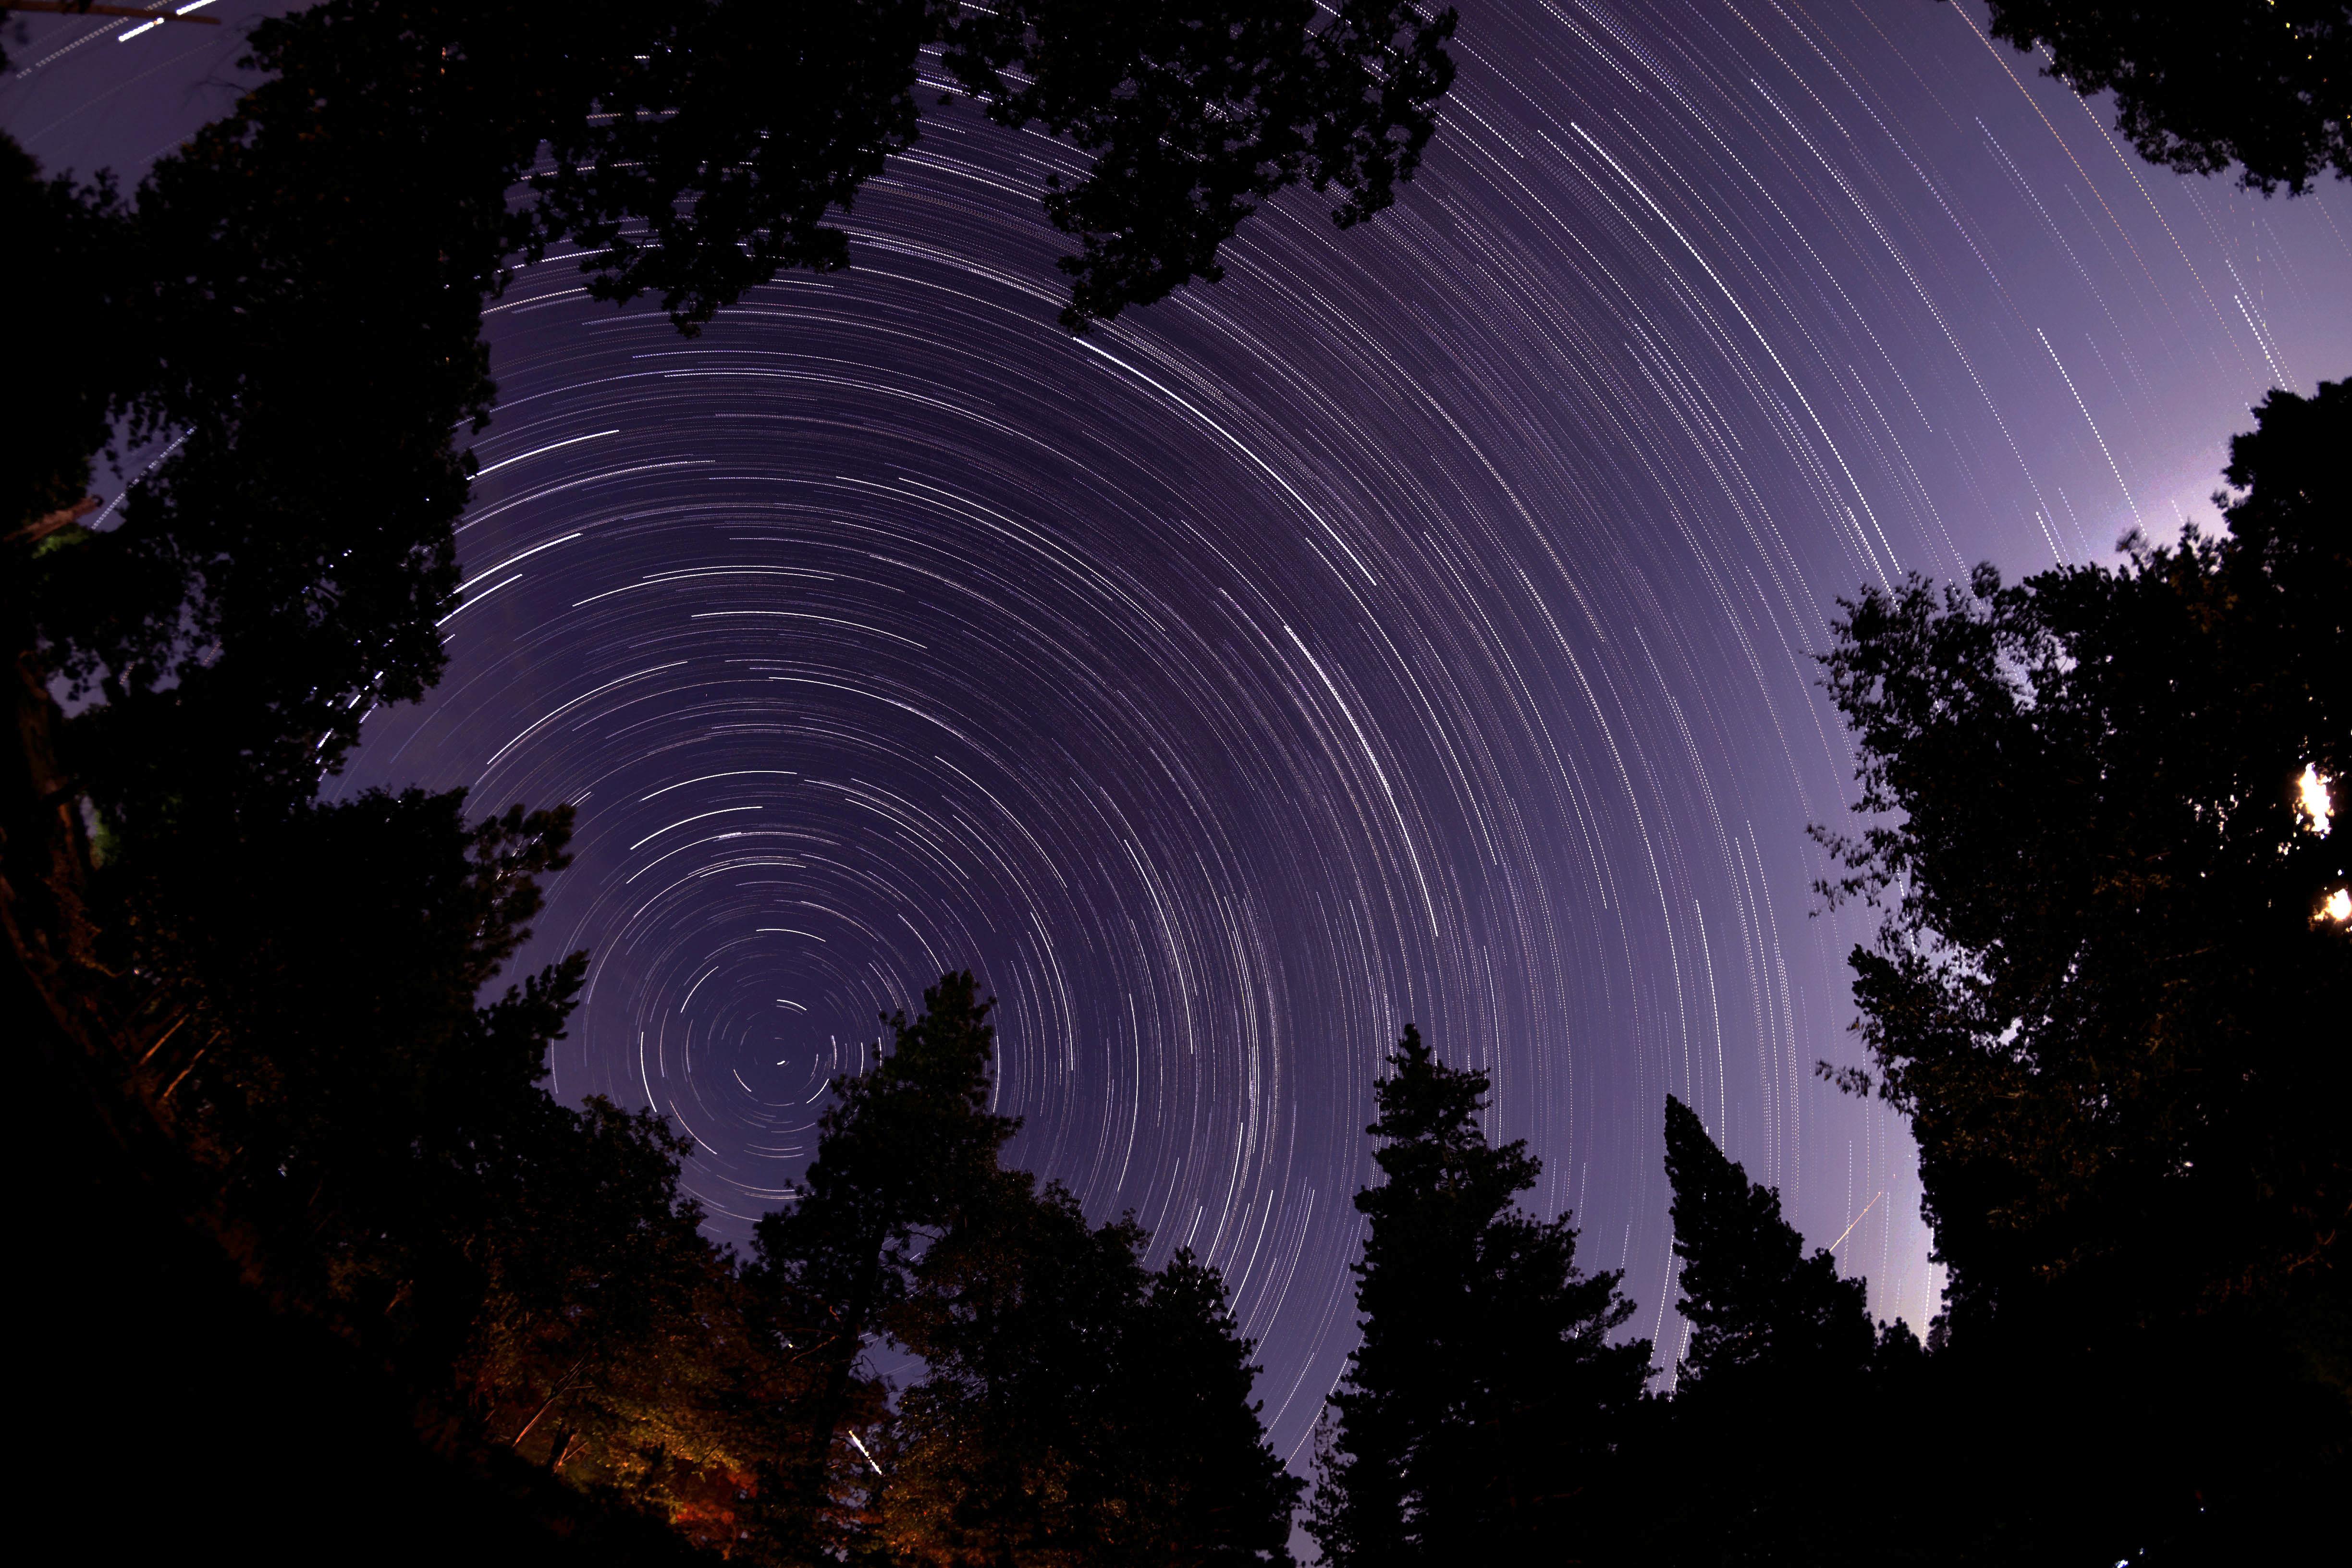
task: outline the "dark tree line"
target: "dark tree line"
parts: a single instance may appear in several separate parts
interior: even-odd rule
[[[1771,1190],[1750,1183],[1679,1100],[1665,1104],[1665,1144],[1682,1312],[1693,1331],[1668,1394],[1653,1393],[1653,1345],[1616,1333],[1633,1315],[1616,1274],[1581,1271],[1570,1220],[1539,1221],[1515,1206],[1540,1170],[1518,1142],[1494,1148],[1478,1128],[1488,1084],[1484,1072],[1445,1066],[1410,1027],[1376,1090],[1381,1115],[1369,1130],[1384,1180],[1357,1197],[1369,1226],[1357,1296],[1364,1337],[1328,1406],[1307,1525],[1331,1568],[1401,1568],[1457,1563],[1858,1563],[1905,1560],[1874,1527],[1895,1521],[1873,1490],[1823,1505],[1854,1427],[1916,1418],[1927,1352],[1905,1325],[1873,1325],[1861,1280],[1842,1279],[1827,1252],[1808,1254]]]

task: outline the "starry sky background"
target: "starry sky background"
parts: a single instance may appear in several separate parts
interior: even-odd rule
[[[1838,595],[1903,574],[2105,560],[2127,528],[2168,537],[2210,507],[2227,438],[2266,388],[2352,374],[2352,194],[2269,200],[2143,166],[2088,106],[1982,34],[1980,11],[1930,0],[1469,0],[1454,50],[1462,70],[1422,177],[1372,226],[1341,235],[1306,193],[1275,202],[1227,249],[1228,275],[1075,341],[1056,327],[1059,241],[1035,204],[1067,150],[945,110],[849,215],[855,271],[778,280],[689,342],[656,314],[590,303],[563,264],[528,273],[489,315],[501,400],[461,541],[469,580],[444,684],[424,705],[380,712],[337,792],[409,784],[470,788],[479,807],[576,802],[578,864],[555,881],[531,962],[589,949],[591,989],[552,1064],[559,1093],[661,1105],[697,1139],[686,1182],[734,1241],[801,1168],[829,1076],[867,1059],[877,1016],[964,964],[1001,1000],[1000,1108],[1025,1119],[1013,1157],[1067,1183],[1097,1218],[1125,1210],[1226,1270],[1278,1448],[1297,1458],[1353,1341],[1351,1262],[1375,1072],[1405,1021],[1493,1078],[1491,1128],[1544,1160],[1536,1209],[1577,1214],[1587,1266],[1619,1269],[1664,1362],[1679,1343],[1662,1163],[1662,1100],[1678,1093],[1888,1316],[1925,1325],[1939,1290],[1900,1121],[1814,1080],[1813,1063],[1854,1059],[1843,956],[1861,922],[1819,912],[1807,825],[1843,819],[1853,761],[1814,672]],[[0,116],[47,165],[135,173],[233,99],[241,3],[217,29],[25,16]]]

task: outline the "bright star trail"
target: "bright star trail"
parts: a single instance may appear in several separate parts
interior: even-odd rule
[[[1860,923],[1816,914],[1809,823],[1843,824],[1853,763],[1812,666],[1839,597],[1872,582],[2108,559],[2120,534],[2207,516],[2226,440],[2263,391],[2352,373],[2352,205],[2342,187],[2271,202],[2141,165],[2087,107],[1948,3],[1474,3],[1454,47],[1462,72],[1423,174],[1374,225],[1341,234],[1305,193],[1274,203],[1227,249],[1228,276],[1072,341],[1037,194],[1067,152],[945,110],[849,215],[854,271],[777,280],[690,342],[656,313],[597,306],[562,263],[528,272],[489,314],[501,403],[484,437],[447,679],[421,707],[379,712],[338,793],[379,784],[469,787],[478,809],[575,802],[578,863],[556,880],[531,960],[589,950],[591,988],[552,1063],[558,1091],[662,1107],[697,1141],[686,1179],[727,1239],[779,1200],[812,1147],[824,1088],[941,969],[971,965],[1001,1003],[1000,1108],[1025,1119],[1012,1157],[1223,1267],[1266,1371],[1260,1388],[1278,1448],[1297,1457],[1352,1341],[1352,1261],[1374,1071],[1406,1021],[1495,1078],[1492,1126],[1546,1162],[1537,1207],[1578,1214],[1587,1266],[1623,1269],[1641,1331],[1676,1349],[1660,1127],[1664,1096],[1683,1095],[1888,1316],[1925,1326],[1938,1290],[1900,1123],[1817,1082],[1814,1062],[1853,1060],[1843,960]],[[217,30],[33,17],[1,110],[47,165],[131,173],[224,102],[242,10]]]

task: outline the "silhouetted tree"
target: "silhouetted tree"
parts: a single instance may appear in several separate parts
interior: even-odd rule
[[[2032,1409],[2010,1487],[2044,1550],[2129,1551],[2149,1541],[2236,1542],[2293,1529],[2343,1477],[2352,1348],[2344,1250],[2352,1209],[2352,1135],[2333,1109],[2352,1087],[2352,1058],[2336,1047],[2352,998],[2352,922],[2345,918],[2347,841],[2329,819],[2352,753],[2352,385],[2336,382],[2309,398],[2273,391],[2231,448],[2223,537],[2189,530],[2175,546],[2132,539],[2123,566],[2053,569],[2011,587],[1983,566],[1966,587],[1866,591],[1838,624],[1826,683],[1853,727],[1869,826],[1853,839],[1824,834],[1847,868],[1832,896],[1869,898],[1885,915],[1875,941],[1853,953],[1860,1028],[1873,1065],[1835,1074],[1855,1090],[1874,1087],[1911,1118],[1938,1257],[1950,1267],[1948,1331],[1981,1419],[2013,1426]],[[2093,1419],[2110,1436],[2097,1449],[2036,1451],[2070,1424]]]
[[[1329,7],[1297,0],[1198,0],[1103,6],[1089,0],[1012,0],[1004,5],[960,8],[943,30],[945,65],[1001,124],[1016,127],[1034,122],[1095,157],[1088,174],[1069,186],[1049,175],[1045,204],[1051,221],[1082,246],[1059,264],[1074,283],[1063,323],[1077,331],[1127,306],[1158,300],[1192,278],[1221,279],[1217,251],[1262,200],[1296,183],[1344,193],[1332,216],[1347,228],[1391,205],[1397,184],[1411,179],[1435,123],[1435,102],[1451,83],[1454,68],[1444,51],[1456,15],[1395,0],[1347,0]]]
[[[800,1448],[787,1468],[808,1507],[829,1507],[835,1497],[856,1498],[871,1459],[850,1438],[878,1414],[878,1388],[860,1369],[865,1353],[908,1297],[919,1260],[961,1215],[991,1200],[1000,1179],[997,1157],[1018,1122],[989,1111],[994,1035],[969,972],[948,974],[924,994],[922,1013],[910,1021],[902,1011],[885,1021],[893,1037],[873,1068],[835,1080],[814,1159],[800,1182],[793,1206],[763,1216],[755,1230],[755,1286],[772,1300],[780,1328],[812,1382]]]
[[[2282,184],[2299,195],[2326,171],[2352,179],[2352,109],[2345,87],[2352,79],[2352,6],[2344,0],[2210,0],[2192,5],[2160,0],[2088,5],[2060,0],[1990,0],[1990,32],[2023,51],[2048,50],[2048,70],[2084,94],[2116,93],[2116,127],[2147,160],[2187,173],[2211,174],[2237,163],[2242,184],[2269,193]]]
[[[1676,1563],[1876,1563],[1917,1560],[1876,1490],[1823,1506],[1820,1484],[1838,1466],[1852,1432],[1911,1420],[1923,1349],[1901,1322],[1874,1331],[1863,1279],[1842,1279],[1827,1250],[1806,1253],[1802,1236],[1782,1216],[1778,1192],[1755,1183],[1720,1151],[1691,1109],[1670,1095],[1665,1108],[1665,1155],[1681,1297],[1676,1305],[1691,1328],[1676,1383],[1643,1468],[1664,1480],[1628,1496],[1649,1518],[1631,1521],[1628,1533],[1643,1540],[1643,1558]],[[1963,1532],[1945,1525],[1945,1542]],[[1931,1547],[1926,1560],[1946,1560]]]
[[[1725,1157],[1689,1107],[1669,1095],[1665,1113],[1665,1168],[1672,1193],[1673,1253],[1680,1260],[1678,1308],[1692,1329],[1681,1363],[1676,1394],[1701,1397],[1752,1391],[1779,1398],[1799,1385],[1822,1386],[1853,1379],[1870,1367],[1874,1342],[1864,1281],[1842,1279],[1828,1251],[1805,1255],[1802,1237],[1781,1215],[1778,1191],[1749,1182],[1742,1167]]]
[[[468,827],[460,794],[409,793],[303,808],[238,835],[185,836],[157,845],[137,876],[100,866],[90,901],[105,932],[99,954],[127,977],[134,1087],[183,1146],[216,1169],[227,1205],[272,1256],[269,1272],[307,1298],[334,1297],[365,1318],[423,1289],[406,1251],[440,1228],[452,1184],[474,1183],[520,1113],[542,1104],[546,1048],[561,1033],[585,963],[579,955],[539,972],[484,1005],[480,995],[526,939],[541,898],[538,879],[567,863],[570,813],[509,813]]]
[[[2274,391],[2232,448],[2225,538],[2189,531],[2176,547],[2134,541],[2125,566],[2054,569],[2011,587],[1982,567],[1967,588],[1869,591],[1849,607],[1824,668],[1861,751],[1862,809],[1879,818],[1855,839],[1830,837],[1850,870],[1834,893],[1872,897],[1885,913],[1876,942],[1853,954],[1863,1031],[1885,1096],[1912,1117],[1940,1255],[1952,1268],[1955,1319],[1996,1310],[2002,1296],[2073,1279],[2135,1319],[2334,1271],[2352,1215],[2352,1134],[2326,1108],[2352,1087],[2352,1058],[2327,1047],[2352,1001],[2352,925],[2329,909],[2347,879],[2346,841],[2312,812],[2352,765],[2352,492],[2342,454],[2352,447],[2352,384],[2331,383],[2311,399]]]
[[[805,1389],[767,1337],[730,1259],[699,1233],[700,1210],[678,1192],[678,1161],[689,1145],[654,1112],[560,1106],[545,1090],[546,1058],[572,1007],[584,962],[579,954],[494,990],[541,903],[540,879],[565,864],[570,814],[509,812],[469,826],[460,795],[407,792],[242,820],[236,835],[179,835],[152,844],[139,876],[100,866],[91,885],[100,960],[122,965],[127,1088],[210,1179],[209,1227],[279,1305],[330,1329],[385,1367],[422,1427],[455,1451],[508,1452],[698,1533],[759,1475],[783,1438],[776,1412]]]
[[[1254,1345],[1234,1324],[1222,1273],[1182,1248],[1150,1279],[1150,1291],[1129,1327],[1116,1410],[1129,1461],[1139,1562],[1229,1568],[1255,1563],[1286,1564],[1294,1511],[1306,1483],[1291,1475],[1266,1438],[1260,1404],[1254,1399]]]
[[[1518,1141],[1492,1148],[1477,1124],[1488,1082],[1483,1071],[1444,1066],[1409,1026],[1375,1093],[1381,1115],[1369,1129],[1384,1181],[1355,1199],[1369,1222],[1364,1258],[1356,1267],[1362,1342],[1331,1402],[1308,1528],[1334,1566],[1573,1559],[1614,1510],[1601,1492],[1613,1449],[1643,1386],[1650,1348],[1646,1340],[1612,1345],[1607,1337],[1632,1315],[1613,1273],[1586,1276],[1574,1266],[1575,1232],[1567,1217],[1541,1222],[1516,1209],[1513,1199],[1534,1185],[1541,1167]]]
[[[1026,1173],[1006,1172],[920,1263],[918,1287],[898,1316],[900,1338],[925,1359],[926,1375],[902,1399],[878,1509],[880,1539],[901,1564],[1020,1564],[1024,1568],[1076,1568],[1095,1563],[1234,1565],[1288,1563],[1289,1518],[1300,1486],[1267,1447],[1251,1394],[1250,1345],[1231,1328],[1221,1277],[1183,1252],[1158,1274],[1142,1267],[1146,1235],[1129,1219],[1090,1227],[1071,1194],[1055,1184],[1038,1194]]]
[[[110,179],[83,185],[70,180],[42,179],[37,163],[13,139],[0,133],[0,227],[12,237],[7,277],[17,288],[44,289],[48,306],[12,324],[7,408],[10,437],[0,445],[0,531],[8,545],[30,551],[70,523],[89,483],[91,457],[110,440],[109,405],[129,374],[129,348],[110,316],[120,307],[121,272],[129,249],[129,216]]]

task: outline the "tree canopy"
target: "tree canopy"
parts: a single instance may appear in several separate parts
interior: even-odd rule
[[[2352,502],[2341,454],[2352,448],[2352,385],[2335,382],[2310,398],[2273,391],[2231,448],[2224,536],[2190,530],[2173,546],[2133,540],[2124,566],[2055,569],[2011,586],[1982,567],[1968,585],[1866,592],[1850,605],[1823,668],[1859,746],[1865,829],[1828,838],[1847,867],[1832,895],[1870,898],[1885,915],[1876,941],[1854,952],[1855,994],[1879,1089],[1909,1116],[1920,1141],[1927,1201],[1961,1315],[2044,1286],[2089,1289],[2119,1311],[2158,1315],[2334,1272],[2352,1210],[2352,1143],[2328,1108],[2348,1089],[2345,1053],[2328,1048],[2352,1000],[2352,930],[2337,908],[2347,859],[2324,805],[2352,763]]]
[[[2220,536],[2191,528],[2170,545],[2131,538],[2122,565],[2060,568],[2007,585],[1990,567],[1942,590],[1918,579],[1849,604],[1823,667],[1857,744],[1865,825],[1855,836],[1822,835],[1844,864],[1829,894],[1874,902],[1881,927],[1851,958],[1867,1063],[1832,1075],[1901,1109],[1918,1142],[1924,1206],[1948,1275],[1942,1398],[1960,1431],[1991,1429],[2034,1411],[2003,1506],[2017,1539],[2081,1554],[2153,1538],[2191,1561],[2261,1554],[2306,1530],[2352,1455],[2352,1374],[2344,1248],[2352,1206],[2352,1142],[2336,1113],[2352,1071],[2340,1044],[2352,992],[2352,863],[2334,816],[2352,745],[2352,386],[2336,382],[2307,397],[2274,390],[2231,447]],[[1990,1484],[1964,1445],[1947,1449],[1953,1486]],[[2059,1436],[2087,1421],[2109,1436],[2087,1454]]]
[[[1448,80],[1451,16],[1369,1],[1203,5],[884,0],[793,11],[748,0],[592,0],[571,8],[335,0],[256,30],[259,86],[136,189],[50,178],[0,137],[0,220],[57,296],[22,331],[44,386],[0,457],[0,618],[13,662],[0,824],[6,1017],[61,1133],[35,1145],[125,1226],[73,1267],[68,1218],[34,1221],[93,1344],[146,1339],[148,1301],[185,1312],[180,1360],[238,1356],[278,1381],[227,1427],[250,1444],[342,1448],[507,1542],[556,1535],[643,1562],[689,1550],[782,1564],[1281,1564],[1301,1486],[1265,1441],[1249,1343],[1218,1271],[1183,1250],[1154,1269],[1150,1236],[1003,1162],[1018,1124],[991,1109],[995,1034],[973,976],[950,973],[833,1089],[813,1165],[743,1258],[712,1243],[681,1179],[693,1145],[655,1109],[556,1102],[544,1070],[582,987],[583,954],[510,974],[569,845],[571,813],[413,791],[319,801],[372,703],[416,697],[436,679],[472,461],[452,437],[488,417],[482,301],[567,241],[601,299],[654,297],[688,331],[784,268],[845,264],[836,216],[915,135],[928,61],[1006,127],[1037,126],[1091,162],[1039,199],[1065,235],[1074,331],[1218,273],[1219,249],[1257,205],[1294,184],[1328,193],[1342,227],[1377,214],[1415,169]],[[2352,383],[2269,395],[2231,451],[2223,534],[2129,542],[2125,563],[1863,592],[1822,663],[1858,749],[1864,816],[1824,892],[1880,911],[1853,962],[1865,1063],[1826,1073],[1907,1117],[1950,1292],[1928,1348],[1886,1326],[1678,1100],[1665,1103],[1665,1160],[1688,1351],[1658,1390],[1617,1274],[1582,1271],[1573,1224],[1519,1207],[1541,1170],[1522,1142],[1492,1142],[1486,1074],[1446,1064],[1408,1026],[1377,1087],[1356,1350],[1328,1408],[1308,1527],[1334,1567],[1466,1562],[1992,1562],[2276,1557],[2341,1489],[2352,1429],[2344,1238],[2352,1211],[2342,1022],[2352,1001],[2352,837],[2333,831],[2352,744]],[[2149,157],[2296,190],[2345,161],[2341,4],[2094,11],[1996,2],[1994,29],[2118,103]],[[1881,1494],[1821,1506],[1819,1479],[1861,1430],[1909,1434],[1908,1469]],[[173,1372],[172,1447],[201,1447],[234,1378]],[[51,1397],[69,1435],[141,1380],[100,1371]],[[83,496],[109,447],[147,468],[110,515]],[[882,1344],[919,1360],[903,1389],[875,1372]],[[341,1497],[315,1455],[280,1472]]]
[[[2061,0],[1990,0],[1990,32],[2024,52],[2046,51],[2047,70],[2085,94],[2116,93],[2116,128],[2147,160],[2186,173],[2210,174],[2236,165],[2242,184],[2268,194],[2281,185],[2299,195],[2327,173],[2352,180],[2352,6],[2344,0],[2230,0],[2189,5],[2157,0],[2085,5]]]
[[[593,295],[620,302],[651,292],[688,332],[783,268],[845,266],[846,236],[831,221],[919,131],[918,71],[927,52],[999,122],[1040,126],[1090,161],[1084,175],[1040,193],[1049,216],[1076,241],[1066,323],[1076,331],[1218,272],[1218,250],[1262,200],[1296,183],[1333,192],[1343,226],[1384,208],[1415,169],[1449,80],[1452,14],[1360,0],[1325,13],[1305,1],[971,8],[941,0],[864,0],[786,9],[751,0],[590,0],[579,5],[331,0],[257,26],[247,62],[264,79],[122,199],[109,182],[44,181],[12,142],[1,174],[11,226],[68,296],[47,318],[93,338],[35,355],[58,390],[0,475],[11,548],[28,554],[30,647],[92,711],[67,749],[84,790],[127,831],[204,807],[199,794],[279,810],[339,764],[373,705],[419,697],[443,668],[436,627],[458,585],[453,534],[474,465],[454,433],[483,428],[495,399],[481,335],[481,304],[559,242],[575,245]],[[152,458],[101,527],[70,516],[96,454],[119,435],[121,458]]]
[[[941,1334],[946,1259],[1038,1283],[1076,1226],[1122,1283],[1097,1313],[1116,1344],[1117,1443],[1060,1453],[1113,1512],[1088,1524],[1176,1562],[1281,1557],[1294,1489],[1266,1451],[1219,1279],[1190,1259],[1149,1271],[1132,1226],[1087,1232],[1065,1196],[1037,1194],[998,1167],[1013,1123],[986,1111],[992,1039],[969,975],[944,978],[866,1074],[842,1080],[800,1201],[762,1225],[748,1263],[710,1244],[678,1178],[690,1147],[656,1111],[555,1103],[543,1068],[580,990],[583,954],[499,984],[566,851],[569,811],[509,808],[470,826],[461,794],[316,800],[376,703],[416,699],[437,679],[458,575],[454,537],[494,397],[482,336],[483,303],[560,243],[576,247],[593,295],[619,303],[650,292],[688,333],[782,268],[845,266],[840,213],[919,132],[919,73],[943,73],[1000,123],[1059,137],[1083,172],[1038,194],[1074,247],[1066,325],[1077,331],[1217,271],[1218,250],[1260,202],[1298,183],[1329,193],[1343,227],[1377,213],[1415,169],[1449,79],[1452,16],[1371,0],[1124,6],[880,0],[782,8],[755,0],[589,0],[578,5],[331,0],[254,28],[251,90],[126,195],[109,179],[51,178],[0,137],[0,221],[52,295],[17,339],[44,387],[0,458],[0,620],[14,669],[4,821],[11,1001],[102,1127],[152,1130],[139,1157],[268,1298],[379,1364],[443,1452],[503,1476],[518,1463],[730,1554],[807,1563],[881,1541],[872,1468],[892,1415],[863,1353],[885,1334]],[[1141,1416],[1144,1347],[1160,1342],[1188,1396]],[[1016,1186],[1031,1252],[984,1247]],[[99,458],[129,476],[113,507],[85,499]]]

